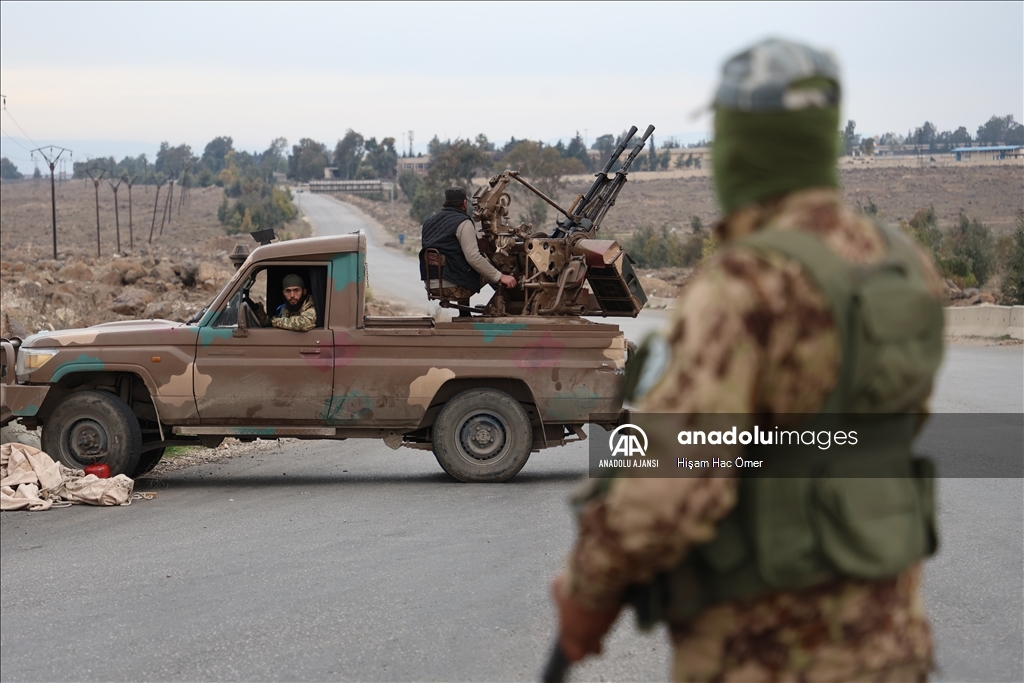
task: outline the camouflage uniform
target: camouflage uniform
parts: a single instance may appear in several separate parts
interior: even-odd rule
[[[786,413],[817,413],[837,382],[842,350],[827,301],[799,263],[779,254],[739,246],[713,257],[682,294],[667,338],[672,354],[668,368],[639,406],[642,412],[687,414],[721,413],[774,415],[784,425]],[[932,643],[920,596],[920,563],[897,576],[881,581],[841,580],[800,591],[784,592],[711,606],[685,623],[670,625],[674,649],[673,678],[680,681],[859,680],[888,681],[924,680],[931,665]],[[678,565],[690,549],[715,537],[716,523],[735,507],[737,499],[736,479],[710,478],[614,479],[607,493],[590,501],[579,515],[579,536],[567,562],[566,593],[579,605],[599,612],[616,607],[628,585],[649,582],[657,573]],[[801,230],[817,236],[833,252],[850,264],[871,264],[883,259],[887,246],[875,225],[844,207],[835,188],[816,188],[797,191],[732,212],[716,229],[718,240],[727,244],[761,230]],[[941,279],[922,251],[930,291],[941,300]],[[721,458],[735,457],[738,446],[721,446]]]
[[[279,306],[277,315],[269,319],[269,323],[276,328],[303,332],[315,329],[317,315],[311,295],[307,295],[303,301],[299,311],[294,313],[285,305]],[[264,326],[268,323],[267,316],[260,304],[255,310],[257,317]]]

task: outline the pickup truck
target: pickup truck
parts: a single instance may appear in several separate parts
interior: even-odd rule
[[[253,249],[212,303],[186,324],[162,320],[123,321],[2,340],[0,423],[18,420],[31,430],[40,425],[43,450],[70,467],[106,462],[112,473],[138,477],[154,468],[169,445],[217,446],[227,436],[244,440],[288,438],[319,439],[380,438],[389,446],[431,449],[444,470],[460,481],[504,481],[516,475],[534,451],[587,438],[583,427],[595,413],[614,423],[620,412],[627,344],[619,327],[574,317],[459,318],[443,323],[428,317],[375,317],[364,314],[366,236],[355,233],[266,244]],[[307,333],[261,326],[252,309],[258,299],[272,312],[283,302],[282,281],[288,273],[302,276],[316,306],[316,327]]]

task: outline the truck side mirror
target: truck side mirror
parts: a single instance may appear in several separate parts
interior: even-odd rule
[[[248,317],[250,314],[250,309],[248,303],[244,301],[242,301],[239,306],[236,326],[232,334],[232,337],[248,337]]]

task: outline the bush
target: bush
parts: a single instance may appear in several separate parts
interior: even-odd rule
[[[996,270],[995,243],[990,229],[978,220],[972,220],[962,213],[958,217],[956,225],[945,234],[939,229],[933,206],[917,211],[904,227],[914,238],[919,243],[929,251],[943,276],[952,280],[960,287],[977,287],[985,284]]]
[[[259,178],[236,179],[225,190],[225,195],[218,210],[218,218],[228,234],[238,234],[266,228],[277,228],[296,217],[298,212],[293,203],[290,191],[273,186]],[[229,204],[228,197],[237,198],[233,204]]]
[[[1005,304],[1024,305],[1024,210],[1018,210],[1016,220],[1016,228],[1012,237],[1012,243],[1003,270],[1002,296]]]
[[[643,268],[688,267],[695,265],[703,259],[706,246],[704,242],[710,242],[703,230],[681,237],[663,226],[659,232],[650,226],[644,226],[623,242],[623,247],[638,265]]]
[[[970,271],[976,279],[979,285],[984,285],[993,273],[995,264],[994,240],[990,229],[976,219],[970,221],[965,214],[960,213],[957,224],[947,237],[949,244],[946,250],[951,257],[962,258],[970,264]]]
[[[943,236],[937,225],[937,220],[933,205],[925,209],[919,209],[909,221],[909,229],[913,237],[921,244],[928,249],[935,259],[938,254],[938,249],[942,241]]]

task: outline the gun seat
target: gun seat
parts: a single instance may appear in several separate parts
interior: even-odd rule
[[[442,308],[451,308],[459,310],[461,314],[467,315],[472,312],[482,313],[484,309],[468,306],[468,300],[464,302],[444,296],[442,283],[446,257],[435,248],[427,248],[422,251],[421,257],[428,279],[425,284],[427,288],[428,300],[437,300]],[[432,276],[436,270],[436,279]],[[436,282],[436,286],[431,285]]]

